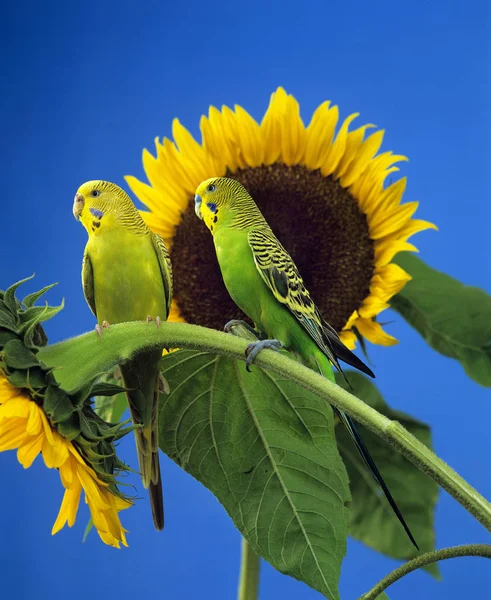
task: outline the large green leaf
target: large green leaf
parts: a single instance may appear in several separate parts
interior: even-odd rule
[[[348,505],[350,498],[346,471],[338,452],[334,435],[332,410],[325,402],[291,382],[255,367],[248,374],[243,362],[195,351],[183,350],[165,356],[162,362],[164,374],[171,388],[170,396],[161,395],[160,424],[160,445],[164,452],[212,491],[223,505],[254,551],[280,571],[303,581],[333,600],[338,598],[337,586],[341,562],[345,553],[349,514]]]
[[[414,278],[391,301],[391,306],[405,318],[424,338],[431,347],[444,355],[458,360],[472,379],[484,386],[491,386],[491,297],[481,289],[465,285],[453,278],[430,267],[417,257],[409,253],[400,253],[394,261]]]
[[[368,471],[344,426],[338,424],[336,428],[339,449],[348,471],[353,501],[351,506],[352,514],[350,534],[370,547],[391,557],[399,559],[409,559],[419,554],[412,545],[376,481]],[[434,516],[438,490],[437,484],[403,456],[392,448],[382,439],[363,427],[358,425],[360,433],[412,532],[422,552],[432,551],[435,545]],[[374,384],[364,376],[354,371],[347,371],[346,374],[353,388],[352,393],[372,407],[392,420],[397,420],[426,446],[431,447],[431,439],[430,430],[428,426],[401,412],[390,409]],[[438,566],[434,562],[427,570],[438,577]],[[341,377],[337,377],[337,383],[347,388]]]

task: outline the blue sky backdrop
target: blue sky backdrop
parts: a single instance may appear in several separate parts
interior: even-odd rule
[[[95,323],[81,292],[80,265],[87,234],[72,217],[72,200],[78,185],[89,179],[108,179],[123,185],[125,173],[143,177],[141,150],[153,146],[154,136],[170,136],[173,116],[198,135],[199,116],[211,105],[239,103],[260,120],[273,90],[280,84],[299,99],[305,122],[317,105],[328,98],[339,106],[342,117],[359,110],[359,123],[370,122],[387,130],[383,147],[410,157],[401,172],[409,178],[405,200],[421,200],[418,216],[438,224],[440,232],[426,231],[414,238],[424,260],[467,283],[491,290],[490,266],[489,131],[489,21],[486,2],[353,2],[299,1],[200,2],[62,1],[2,3],[2,93],[0,97],[2,129],[2,241],[0,247],[0,289],[36,271],[36,278],[26,292],[58,280],[61,284],[49,294],[52,304],[65,297],[67,307],[47,328],[51,342],[92,329]],[[130,548],[118,551],[103,545],[94,533],[84,545],[80,544],[88,510],[83,506],[74,529],[49,535],[63,495],[59,477],[39,460],[25,472],[13,452],[0,455],[2,490],[0,498],[0,572],[3,597],[15,600],[29,597],[78,600],[101,597],[183,599],[234,599],[239,566],[240,537],[214,496],[164,456],[162,460],[167,520],[165,533],[154,532],[146,499],[122,515],[129,532]],[[491,491],[489,472],[489,392],[468,379],[458,364],[433,352],[397,315],[386,313],[401,344],[392,348],[370,347],[379,387],[391,405],[431,424],[436,452],[489,498]],[[491,587],[489,565],[482,559],[467,558],[442,563],[443,583],[417,572],[390,589],[391,600],[484,597]],[[398,564],[351,540],[340,580],[343,600],[356,597]],[[484,529],[445,493],[441,493],[436,514],[437,546],[490,541]],[[321,596],[306,586],[280,574],[265,564],[261,576],[261,599],[315,599]],[[136,464],[133,439],[122,444],[123,458]]]

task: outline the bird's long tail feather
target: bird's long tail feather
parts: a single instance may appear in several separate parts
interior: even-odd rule
[[[357,449],[367,468],[381,487],[384,494],[392,509],[400,522],[413,545],[419,550],[418,546],[397,504],[389,490],[383,478],[370,453],[359,433],[355,424],[350,416],[333,406],[333,409],[342,423],[347,429]],[[322,362],[314,356],[319,372],[324,376],[333,381],[334,379],[331,365],[323,367]],[[347,382],[346,378],[338,363],[337,366]],[[323,354],[322,359],[327,358]],[[354,364],[351,360],[348,364]]]
[[[350,416],[333,407],[340,420],[346,427],[355,445],[365,464],[375,479],[381,487],[392,509],[400,522],[413,545],[419,550],[418,546],[396,502],[390,492],[383,478],[360,435],[353,421]]]
[[[164,526],[164,512],[162,487],[159,456],[158,431],[158,409],[159,375],[157,367],[156,373],[149,369],[145,372],[144,368],[136,369],[132,366],[130,370],[121,368],[125,386],[127,390],[126,394],[133,423],[142,426],[134,430],[139,465],[143,486],[148,489],[154,524],[157,530],[162,530]]]

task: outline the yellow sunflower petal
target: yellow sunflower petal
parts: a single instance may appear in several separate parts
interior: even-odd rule
[[[317,108],[306,131],[306,146],[304,160],[304,164],[309,168],[313,170],[317,170],[324,164],[329,151],[339,117],[338,107],[336,106],[329,108],[330,102],[325,102]]]
[[[357,339],[355,333],[352,331],[348,330],[344,330],[340,332],[340,338],[343,343],[348,349],[352,350],[355,348]]]
[[[42,455],[45,463],[48,468],[58,468],[68,459],[68,450],[65,442],[59,435],[55,433],[54,439],[51,443],[46,437],[43,441]]]
[[[22,445],[18,447],[17,457],[20,464],[26,469],[30,467],[36,458],[42,450],[43,442],[43,435],[32,436],[34,437],[29,436]]]
[[[242,107],[235,105],[235,110],[237,125],[237,133],[236,144],[242,154],[243,160],[247,166],[254,167],[263,163],[263,155],[260,134],[260,126]]]
[[[365,140],[359,147],[346,172],[341,175],[340,183],[342,187],[349,187],[356,181],[367,168],[370,162],[379,149],[382,143],[384,134],[384,130],[381,130],[374,133]]]
[[[16,449],[25,442],[28,437],[25,431],[25,421],[18,419],[9,419],[9,430],[0,432],[0,452]]]
[[[174,228],[169,221],[163,221],[158,217],[156,213],[148,212],[144,211],[140,211],[141,216],[150,229],[154,232],[160,235],[166,242],[168,246],[170,245],[168,242],[172,237],[174,230]]]
[[[390,346],[398,343],[397,339],[384,332],[380,324],[370,319],[359,318],[356,323],[356,326],[362,336],[372,343],[384,346]]]
[[[281,124],[278,117],[281,113],[286,102],[286,93],[284,89],[280,87],[271,95],[269,105],[261,123],[262,138],[264,141],[264,164],[269,165],[274,163],[280,158],[281,152],[281,143],[282,137]]]
[[[0,409],[0,419],[7,419],[16,418],[27,419],[29,415],[29,408],[30,402],[22,397],[12,398],[8,403],[1,404]]]
[[[419,202],[408,202],[392,210],[388,210],[386,214],[382,214],[374,215],[373,218],[369,219],[370,237],[375,240],[376,240],[392,233],[402,228],[410,219],[417,209]]]
[[[418,252],[417,248],[413,245],[403,240],[387,239],[389,240],[383,240],[375,247],[375,262],[377,266],[384,266],[389,263],[398,252],[405,251]]]
[[[103,488],[101,482],[97,482],[93,476],[91,471],[88,467],[77,464],[77,475],[86,493],[88,500],[94,503],[98,508],[107,509],[109,506],[103,495]]]
[[[349,126],[354,119],[359,116],[359,113],[354,113],[345,119],[338,133],[334,142],[331,146],[323,164],[321,167],[321,171],[322,175],[327,176],[333,174],[337,176],[335,172],[338,165],[345,151],[347,143],[348,130]]]
[[[347,134],[345,151],[341,157],[339,164],[336,171],[336,175],[341,181],[346,172],[350,169],[358,154],[362,149],[364,136],[367,129],[375,127],[373,124],[367,124],[351,131]],[[342,187],[346,187],[341,183]]]
[[[227,167],[234,171],[237,167],[237,151],[236,146],[231,138],[227,136],[222,116],[219,110],[214,107],[210,107],[208,118],[202,116],[200,123],[200,128],[202,135],[204,150],[215,160],[216,173],[224,173]]]
[[[395,236],[405,239],[407,239],[416,233],[429,229],[438,230],[438,227],[432,223],[424,220],[413,219],[405,224],[399,229],[394,232]]]
[[[69,527],[72,527],[75,522],[80,500],[82,486],[78,483],[73,487],[65,490],[64,496],[60,508],[58,515],[51,532],[53,536],[60,531],[67,523]]]

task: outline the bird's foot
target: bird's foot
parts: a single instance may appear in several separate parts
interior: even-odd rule
[[[160,327],[162,321],[160,317],[161,316],[156,316],[155,321],[158,329]],[[150,322],[154,320],[152,316],[150,315],[148,315],[147,318],[147,322]]]
[[[254,332],[254,331],[248,323],[242,320],[241,320],[234,319],[227,322],[224,327],[224,332],[226,333],[230,333],[233,327],[236,326],[242,326],[249,330],[249,331]]]
[[[231,333],[235,335],[233,328],[237,326],[242,326],[256,338],[262,340],[267,337],[261,332],[257,330],[245,321],[241,320],[231,320],[226,323],[224,327],[224,333]],[[240,332],[236,334],[240,336]]]
[[[97,324],[96,323],[95,330],[97,334],[100,338],[102,341],[102,331],[103,329],[107,329],[109,327],[109,323],[108,322],[104,320],[101,325]]]
[[[269,349],[279,351],[282,347],[281,341],[274,339],[265,339],[249,344],[245,350],[245,354],[247,358],[246,363],[246,370],[250,372],[250,367],[257,356],[263,349]]]

